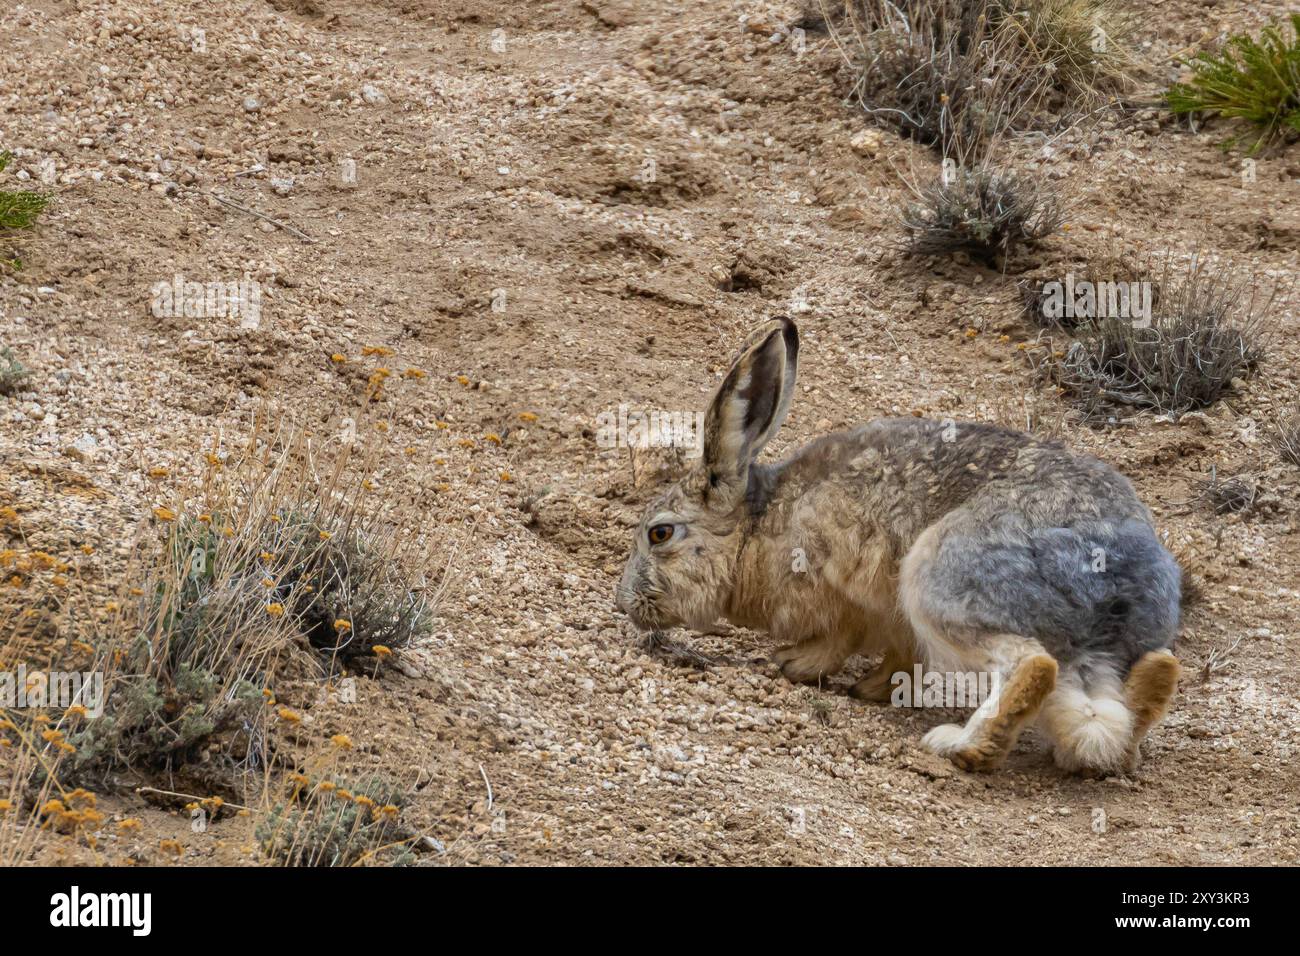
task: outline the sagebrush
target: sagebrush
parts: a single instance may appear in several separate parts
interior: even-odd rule
[[[262,421],[242,446],[206,452],[201,477],[178,492],[175,504],[157,504],[126,568],[107,603],[72,568],[50,556],[0,558],[28,578],[41,571],[56,584],[37,598],[30,587],[0,639],[0,660],[14,663],[43,654],[52,641],[73,642],[90,656],[89,669],[103,675],[107,693],[103,714],[90,721],[72,712],[25,709],[5,716],[29,756],[23,789],[56,774],[61,781],[93,783],[123,769],[174,772],[200,761],[211,770],[237,775],[265,768],[275,683],[288,664],[297,677],[325,679],[354,663],[374,674],[388,657],[429,631],[446,567],[434,565],[425,536],[410,530],[368,488],[369,461],[354,462],[352,451],[324,453],[325,444],[293,425],[271,430]]]

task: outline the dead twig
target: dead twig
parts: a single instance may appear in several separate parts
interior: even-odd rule
[[[231,200],[215,192],[211,192],[210,195],[220,203],[224,205],[242,212],[269,223],[299,238],[309,244],[315,244],[316,240],[295,227]]]
[[[188,803],[203,803],[212,799],[195,795],[159,789],[151,787],[140,787],[135,790],[137,794],[143,796],[147,794],[172,798],[176,801]],[[251,808],[223,800],[220,807],[252,812]]]

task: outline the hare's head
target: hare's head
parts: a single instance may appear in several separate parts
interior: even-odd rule
[[[703,454],[692,471],[651,503],[637,528],[626,568],[616,593],[616,604],[639,628],[658,630],[673,626],[706,627],[722,615],[733,586],[738,554],[748,530],[751,465],[781,425],[794,391],[799,337],[793,321],[778,317],[752,334],[713,396],[705,418]]]

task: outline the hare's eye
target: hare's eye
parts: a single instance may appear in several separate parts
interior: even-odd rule
[[[648,539],[651,544],[662,544],[669,540],[673,534],[673,524],[659,524],[649,528],[647,533]]]

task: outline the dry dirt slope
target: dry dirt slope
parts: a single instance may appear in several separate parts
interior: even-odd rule
[[[0,138],[31,177],[52,156],[58,201],[25,254],[26,272],[0,281],[0,338],[35,369],[30,391],[0,403],[0,498],[22,516],[7,542],[63,554],[92,543],[99,569],[112,576],[128,529],[198,467],[200,437],[241,431],[265,401],[329,428],[357,405],[372,367],[363,346],[393,348],[391,363],[432,372],[393,391],[391,445],[379,486],[452,528],[474,528],[474,543],[457,553],[462,587],[403,673],[365,681],[353,706],[300,694],[307,736],[346,731],[359,743],[357,760],[415,787],[411,817],[450,848],[425,862],[1262,863],[1298,860],[1295,691],[1299,478],[1241,423],[1267,420],[1296,395],[1300,347],[1281,334],[1259,379],[1200,421],[1093,431],[1066,423],[1064,438],[1123,467],[1206,580],[1206,600],[1189,615],[1180,650],[1188,671],[1176,713],[1153,738],[1139,778],[1092,783],[1060,775],[1031,736],[999,776],[969,777],[918,751],[914,741],[942,715],[868,707],[843,697],[844,680],[816,695],[776,679],[759,634],[674,635],[719,662],[703,670],[641,652],[609,600],[629,530],[657,475],[594,443],[597,415],[620,406],[699,408],[744,329],[774,312],[796,310],[805,338],[801,393],[775,453],[822,430],[883,413],[1057,419],[1066,407],[1033,385],[1016,345],[1034,334],[1017,319],[1015,278],[955,262],[910,262],[892,252],[901,170],[933,171],[933,155],[887,134],[874,158],[849,148],[862,121],[837,98],[836,55],[814,31],[802,56],[782,36],[803,14],[784,4],[348,0],[36,2],[0,12]],[[1081,196],[1074,227],[1017,268],[1060,273],[1095,256],[1208,248],[1253,271],[1294,274],[1300,230],[1296,149],[1264,157],[1248,189],[1214,129],[1195,135],[1142,113],[1087,151],[1058,149],[1040,168]],[[201,833],[125,794],[109,809],[146,818],[146,835],[86,850],[51,844],[42,853],[108,862],[155,859],[158,836],[180,837],[186,863],[250,859],[238,818]],[[261,326],[149,314],[150,286],[178,274],[202,282],[252,277],[265,287]],[[1206,27],[1256,27],[1282,5],[1167,3],[1145,25],[1155,58],[1194,43]],[[1268,500],[1246,520],[1187,508],[1192,480],[1210,468],[1260,474]],[[312,241],[216,201],[215,194],[293,227]],[[1211,652],[1236,646],[1223,666],[1204,675]],[[145,477],[153,465],[172,469],[162,484]]]

